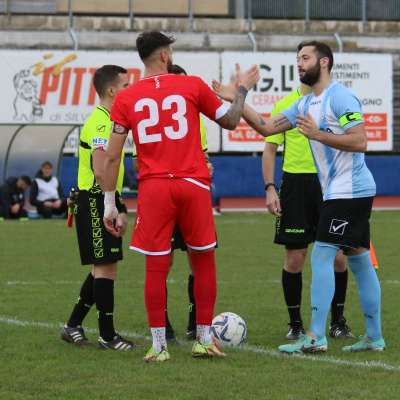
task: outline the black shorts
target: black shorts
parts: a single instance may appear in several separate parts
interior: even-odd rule
[[[344,199],[337,199],[324,201],[321,209],[321,213],[317,231],[316,240],[323,242],[331,243],[339,246],[345,250],[348,248],[356,248],[363,247],[369,249],[370,245],[370,230],[369,221],[371,213],[373,201],[373,197],[364,197],[366,198]]]
[[[305,248],[315,240],[322,201],[322,194],[320,185],[317,174],[307,173],[295,174],[284,172],[279,194],[282,212],[281,216],[277,217],[274,243],[285,245],[289,249],[300,249]]]
[[[171,242],[171,247],[172,251],[180,249],[182,251],[187,251],[187,247],[182,235],[182,234],[178,226],[176,226],[174,230],[173,235]],[[214,248],[218,248],[218,240],[217,242]]]
[[[103,224],[104,204],[104,196],[100,189],[95,188],[88,191],[79,191],[75,212],[76,228],[82,265],[92,264],[97,265],[113,263],[122,260],[123,256],[122,251],[122,239],[115,237],[108,232]]]

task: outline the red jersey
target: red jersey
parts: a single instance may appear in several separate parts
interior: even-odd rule
[[[163,178],[194,178],[210,180],[204,153],[200,141],[200,131],[199,112],[213,120],[220,119],[228,109],[201,78],[193,76],[183,76],[172,74],[163,74],[144,78],[118,93],[111,109],[111,120],[131,130],[136,148],[139,167],[139,178],[143,179],[152,177]]]

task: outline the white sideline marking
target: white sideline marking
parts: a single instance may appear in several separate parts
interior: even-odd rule
[[[384,362],[372,360],[373,361],[351,361],[328,356],[319,355],[319,356],[301,354],[285,355],[276,350],[249,345],[243,345],[241,349],[259,354],[263,354],[267,355],[271,357],[280,358],[284,357],[300,359],[339,365],[344,365],[352,367],[363,368],[375,368],[382,369],[387,371],[400,372],[400,366],[388,364]]]
[[[33,321],[21,320],[11,317],[4,316],[0,315],[0,323],[8,325],[12,325],[24,327],[36,327],[46,329],[57,330],[61,329],[65,324],[60,322],[58,323],[54,323]],[[134,332],[122,331],[118,332],[123,336],[130,337],[130,338],[150,340],[151,338],[148,336],[142,335]],[[98,334],[98,330],[92,328],[84,327],[86,332],[91,333]]]
[[[53,282],[49,281],[9,281],[5,282],[5,286],[32,286],[57,285],[79,285],[83,282],[79,281],[57,281]],[[253,283],[270,284],[281,284],[281,280],[277,279],[267,279],[260,281],[258,280]],[[185,280],[177,280],[173,278],[168,278],[167,281],[168,284],[180,284],[184,285],[188,282]],[[400,284],[400,280],[381,280],[380,284],[398,285]],[[231,281],[218,280],[218,285],[231,284]],[[309,280],[303,280],[303,283],[310,284]],[[144,284],[144,281],[137,281],[136,284]],[[120,286],[124,286],[124,282],[119,282],[118,285]],[[350,285],[355,286],[355,282],[350,282]]]
[[[303,355],[299,354],[290,356],[284,355],[277,350],[246,344],[241,347],[236,349],[236,351],[242,351],[265,355],[270,357],[277,358],[291,357],[291,358],[337,365],[343,365],[351,367],[370,369],[375,368],[393,372],[400,372],[400,366],[393,365],[380,361],[351,361],[328,356],[323,356]],[[34,321],[20,320],[16,318],[0,315],[0,323],[8,325],[11,325],[23,327],[35,327],[54,330],[60,329],[64,324],[60,322],[58,323],[40,322]],[[120,331],[120,335],[136,339],[142,339],[150,341],[152,337],[129,331]],[[85,331],[89,333],[98,333],[98,329],[89,328],[85,327]]]
[[[17,285],[21,286],[30,285],[30,286],[51,285],[55,284],[58,285],[71,285],[80,284],[83,282],[77,281],[73,281],[62,280],[58,281],[53,281],[55,282],[49,281],[7,281],[6,284],[8,286],[17,286]]]

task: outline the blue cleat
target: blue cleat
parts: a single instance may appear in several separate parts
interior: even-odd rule
[[[312,337],[307,335],[303,335],[300,339],[295,342],[296,343],[282,345],[278,347],[279,351],[285,353],[291,354],[302,353],[313,353],[326,352],[328,347],[326,337],[320,338],[321,339],[316,339]]]
[[[363,336],[360,341],[357,342],[352,345],[342,347],[342,351],[347,352],[371,351],[374,351],[379,352],[385,350],[386,344],[385,346],[385,342],[383,338],[373,341],[369,338],[367,336]]]

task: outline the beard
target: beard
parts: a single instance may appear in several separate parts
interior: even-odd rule
[[[172,59],[173,58],[169,57],[167,63],[167,71],[168,69],[168,72],[173,64]]]
[[[304,84],[311,86],[315,85],[318,81],[320,77],[321,72],[321,68],[318,62],[315,66],[306,71],[302,77],[300,77],[300,81]]]

